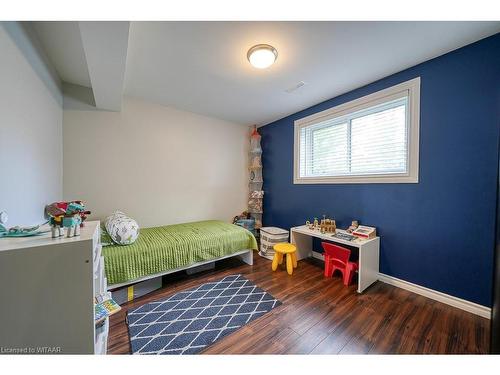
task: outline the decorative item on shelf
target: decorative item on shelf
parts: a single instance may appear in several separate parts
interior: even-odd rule
[[[49,232],[45,230],[40,230],[41,225],[31,226],[25,227],[15,226],[7,229],[3,224],[0,224],[0,237],[26,237],[37,236]]]
[[[370,239],[376,237],[376,228],[372,227],[364,226],[360,225],[351,233],[355,236],[365,239]]]
[[[264,193],[264,191],[253,191],[251,192],[250,193],[250,198],[255,199],[263,199]]]
[[[347,233],[351,233],[359,227],[359,224],[357,220],[353,220],[351,223],[351,224],[346,230]]]
[[[250,198],[248,202],[249,212],[250,210],[251,214],[262,214],[263,206],[262,198]]]
[[[15,226],[8,229],[5,225],[8,220],[8,214],[3,210],[0,214],[0,237],[25,237],[36,236],[47,232],[49,231],[40,230],[41,226],[48,222],[43,223],[39,225],[22,227],[20,226]]]
[[[67,202],[55,202],[46,206],[45,209],[45,213],[49,218],[49,222],[52,232],[52,237],[55,238],[63,236],[64,228],[67,228],[67,237],[71,237],[80,235],[80,227],[83,226],[83,222],[91,212],[86,210],[82,201],[71,201]]]
[[[261,153],[252,154],[250,156],[249,161],[250,159],[249,168],[251,170],[255,170],[260,169],[262,168],[261,159]]]

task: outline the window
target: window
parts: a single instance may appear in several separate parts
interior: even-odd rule
[[[295,154],[294,183],[418,183],[419,98],[420,78],[412,80],[302,119],[295,121]]]

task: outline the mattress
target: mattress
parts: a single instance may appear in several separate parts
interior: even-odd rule
[[[108,285],[123,283],[147,276],[205,261],[229,255],[245,249],[257,249],[256,238],[247,230],[238,226],[220,221],[212,220],[181,224],[141,229],[138,239],[132,244],[124,246],[118,245],[105,246],[102,250],[105,260],[105,269]]]

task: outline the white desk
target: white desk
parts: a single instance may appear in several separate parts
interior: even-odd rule
[[[358,239],[351,241],[344,240],[334,237],[329,233],[322,234],[319,230],[310,230],[306,225],[295,227],[290,229],[290,241],[297,246],[297,258],[298,260],[313,256],[322,259],[324,258],[314,251],[313,253],[312,242],[313,237],[344,245],[355,247],[359,249],[358,289],[358,293],[362,292],[372,284],[378,280],[379,264],[380,238],[376,237],[372,239]],[[337,232],[346,232],[343,230],[337,229]]]

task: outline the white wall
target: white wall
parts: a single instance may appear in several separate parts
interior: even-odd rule
[[[43,213],[45,204],[62,199],[62,98],[54,82],[48,82],[51,78],[42,72],[47,71],[20,25],[16,23],[0,24],[0,205],[0,211],[5,210],[10,214],[7,226],[36,224],[44,220]]]
[[[123,103],[122,112],[113,112],[78,110],[65,110],[63,123],[64,153],[64,199],[83,199],[93,214],[89,217],[102,219],[115,210],[120,210],[137,219],[143,227],[210,219],[230,220],[246,208],[248,189],[247,153],[248,149],[248,127],[126,97]]]

